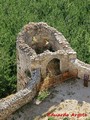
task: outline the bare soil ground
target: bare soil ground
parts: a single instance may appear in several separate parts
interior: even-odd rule
[[[90,82],[88,87],[84,87],[83,84],[83,80],[78,79],[76,80],[69,80],[58,85],[50,89],[51,94],[43,101],[38,105],[35,104],[35,99],[30,103],[29,103],[18,110],[6,120],[10,120],[90,120]],[[48,117],[47,113],[51,113]],[[65,114],[69,115],[68,116],[67,118]],[[52,115],[52,119],[50,117],[50,115]]]

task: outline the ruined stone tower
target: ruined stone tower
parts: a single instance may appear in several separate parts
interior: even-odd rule
[[[70,67],[69,62],[71,61],[75,61],[76,57],[76,53],[70,46],[70,45],[62,34],[55,29],[47,25],[46,23],[41,22],[39,23],[29,23],[28,25],[24,26],[22,30],[19,34],[17,40],[17,78],[17,86],[18,90],[23,89],[28,83],[28,81],[30,81],[32,74],[32,72],[39,69],[41,73],[42,78],[45,78],[48,72],[57,75],[63,72],[70,70]],[[56,68],[58,68],[57,72],[56,69]],[[51,66],[51,70],[50,68]]]

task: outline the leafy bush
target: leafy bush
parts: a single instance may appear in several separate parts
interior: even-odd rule
[[[68,120],[70,119],[66,117],[62,120]]]
[[[47,91],[41,91],[37,97],[37,99],[41,101],[45,99],[50,93]]]
[[[49,117],[48,120],[56,120],[52,117]]]
[[[89,118],[84,119],[86,120],[90,120],[90,116]]]

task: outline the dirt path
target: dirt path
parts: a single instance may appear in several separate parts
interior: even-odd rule
[[[89,118],[88,120],[90,120],[90,88],[90,84],[89,82],[89,87],[84,87],[83,85],[83,81],[78,79],[76,80],[69,80],[55,87],[54,86],[51,90],[50,89],[51,93],[43,102],[38,105],[35,104],[35,99],[33,102],[26,105],[21,108],[8,118],[7,120],[49,120],[51,115],[54,118],[50,120],[85,120],[87,119],[85,118]],[[50,112],[49,116],[47,116],[47,112],[48,113]],[[64,118],[67,116],[68,116],[67,119]],[[76,116],[74,115],[77,114]],[[57,116],[58,114],[58,118]]]

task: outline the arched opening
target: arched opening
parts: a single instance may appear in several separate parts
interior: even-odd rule
[[[60,68],[60,60],[56,58],[55,58],[51,60],[48,64],[46,68],[46,75],[53,76],[59,75],[61,73]]]

